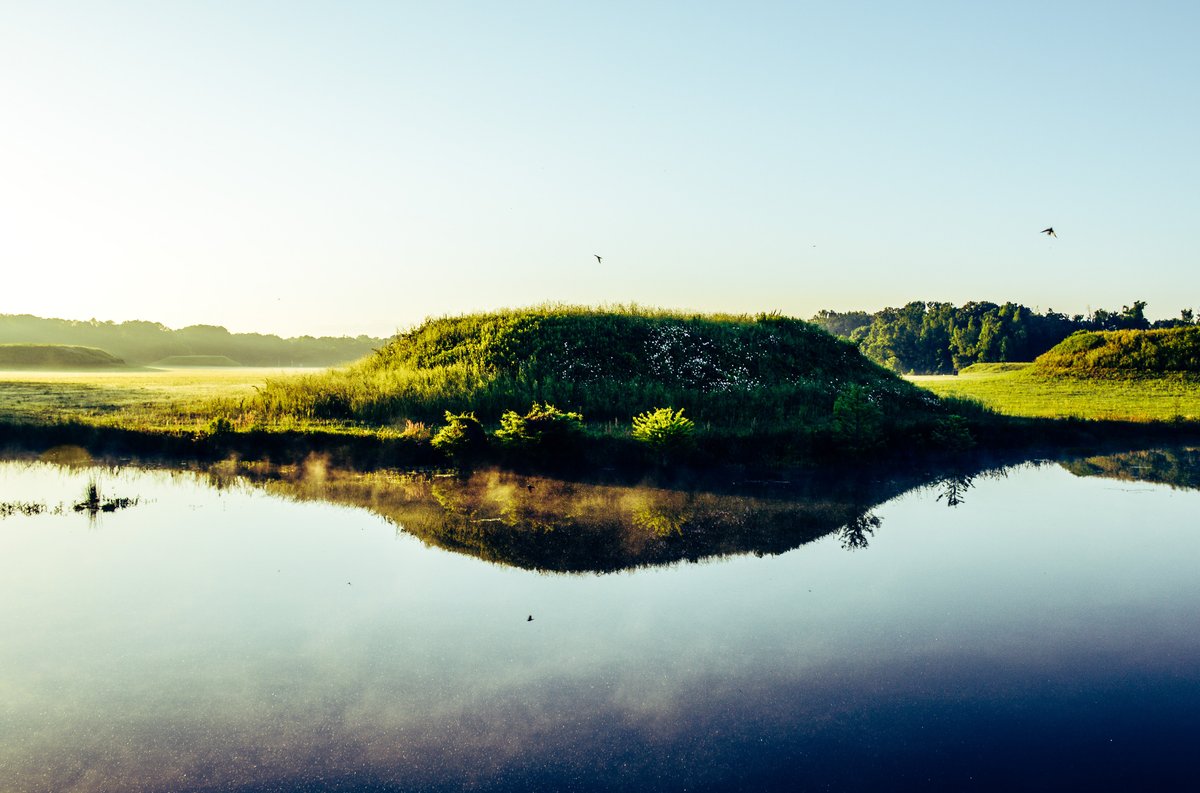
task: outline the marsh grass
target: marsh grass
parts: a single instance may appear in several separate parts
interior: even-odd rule
[[[240,402],[263,386],[268,377],[281,375],[280,368],[238,368],[226,369],[147,369],[112,371],[0,371],[0,420],[29,422],[78,421],[105,426],[162,430],[174,430],[206,427],[216,416],[239,411]]]

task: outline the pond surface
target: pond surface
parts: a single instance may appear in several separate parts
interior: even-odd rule
[[[783,483],[746,494],[575,484],[488,474],[466,480],[221,467],[201,473],[22,462],[0,462],[0,595],[0,788],[6,791],[728,790],[932,790],[1193,789],[1193,747],[1200,730],[1200,496],[1195,453],[1179,451],[1023,466],[868,499],[838,492],[798,500]],[[95,494],[120,508],[74,508]]]

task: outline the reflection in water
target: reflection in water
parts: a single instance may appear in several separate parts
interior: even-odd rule
[[[132,497],[117,497],[102,495],[100,481],[96,476],[91,476],[87,482],[82,500],[71,503],[70,509],[77,513],[86,513],[91,524],[95,524],[97,516],[101,513],[109,513],[135,506],[139,503],[139,499]],[[22,515],[29,516],[43,514],[61,515],[67,510],[66,502],[49,503],[42,501],[9,500],[0,502],[0,518]],[[64,467],[71,468],[86,462],[77,458]]]
[[[881,503],[888,486],[813,487],[820,497],[579,483],[488,473],[466,478],[341,473],[314,462],[288,470],[226,463],[203,473],[0,465],[0,499],[47,503],[70,498],[60,515],[15,513],[0,525],[0,784],[4,792],[270,791],[822,789],[837,790],[1191,789],[1189,757],[1200,693],[1200,593],[1195,584],[1200,542],[1190,526],[1200,495],[1147,488],[1135,498],[1142,521],[1130,532],[1128,492],[1082,481],[1053,466],[1019,468],[1006,482],[976,475],[967,505],[947,511],[929,489]],[[139,508],[103,515],[106,531],[90,532],[70,507],[92,475],[105,491],[139,495]],[[544,575],[472,558],[517,562],[533,570],[631,570],[621,575]],[[718,564],[659,564],[726,555]],[[795,554],[780,552],[830,531]]]
[[[958,475],[944,478],[933,486],[939,488],[939,493],[937,497],[937,501],[945,500],[947,507],[956,507],[965,502],[965,493],[973,487],[975,477],[971,475]]]
[[[88,483],[83,500],[74,504],[72,508],[75,512],[86,512],[93,522],[99,512],[112,512],[134,506],[139,502],[137,498],[101,496],[99,484],[95,478],[91,478]]]
[[[868,547],[868,537],[873,535],[875,531],[881,524],[881,518],[869,513],[857,517],[840,529],[838,534],[842,547],[848,550],[860,550]]]
[[[852,524],[860,524],[867,509],[855,498],[786,498],[637,486],[572,482],[494,471],[478,472],[466,477],[407,475],[390,472],[360,473],[335,470],[311,461],[307,466],[280,469],[226,464],[224,474],[245,476],[266,491],[302,500],[318,500],[364,507],[387,518],[400,529],[432,545],[514,567],[555,572],[602,572],[745,553],[778,554]]]
[[[1195,490],[1200,488],[1200,449],[1192,447],[1180,447],[1136,451],[1102,456],[1095,456],[1063,462],[1062,466],[1077,476],[1102,477],[1126,481],[1139,481],[1170,485],[1174,488]]]

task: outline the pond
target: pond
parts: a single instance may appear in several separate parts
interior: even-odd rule
[[[288,470],[228,463],[192,471],[12,460],[0,463],[0,783],[5,791],[751,790],[946,790],[1184,789],[1195,779],[1190,757],[1200,720],[1200,455],[1185,448],[1022,466],[933,481],[910,490],[886,484],[808,487],[782,482],[687,490],[559,481],[488,472],[466,478],[347,473],[312,464]]]

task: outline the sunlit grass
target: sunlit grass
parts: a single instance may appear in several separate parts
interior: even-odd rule
[[[978,365],[965,369],[957,376],[915,376],[908,379],[938,395],[975,400],[1000,413],[1013,416],[1145,421],[1183,419],[1200,420],[1200,378],[1183,374],[1130,378],[1088,378],[1044,375],[1027,366],[1006,365]]]
[[[320,370],[238,367],[234,368],[194,368],[97,371],[0,371],[0,419],[41,421],[54,420],[79,420],[107,425],[142,428],[178,428],[205,424],[213,417],[215,405],[249,397],[269,379],[282,378]]]

